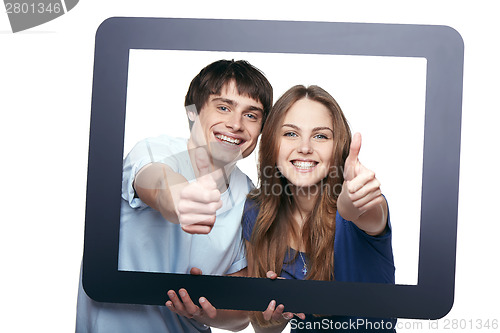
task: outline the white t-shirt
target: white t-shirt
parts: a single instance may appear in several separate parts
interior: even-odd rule
[[[143,203],[139,198],[135,197],[132,186],[136,173],[144,166],[153,162],[164,163],[190,181],[194,180],[195,176],[187,150],[187,140],[162,136],[141,141],[135,146],[124,161],[120,226],[119,257],[118,270],[177,273],[188,273],[192,267],[199,267],[205,275],[221,275],[234,273],[247,266],[244,242],[242,237],[241,220],[245,198],[252,185],[248,177],[236,167],[229,176],[229,189],[220,195],[223,205],[217,212],[216,221],[211,232],[206,235],[192,235],[183,231],[179,225],[166,221],[160,213]],[[80,285],[77,316],[77,332],[200,332],[207,329],[195,321],[174,314],[164,306],[151,306],[103,303],[94,302],[84,294],[80,280]]]

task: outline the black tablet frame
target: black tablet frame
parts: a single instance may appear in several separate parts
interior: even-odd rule
[[[194,299],[205,295],[216,307],[247,310],[264,310],[271,299],[276,299],[291,311],[326,314],[431,319],[441,318],[451,309],[454,297],[456,242],[457,223],[464,44],[458,32],[447,26],[353,23],[163,18],[117,18],[109,18],[101,24],[96,35],[88,174],[83,271],[83,285],[87,294],[96,301],[106,302],[163,305],[167,299],[166,290],[186,288]],[[422,57],[427,59],[424,146],[418,278],[418,285],[396,285],[365,283],[283,280],[272,281],[265,279],[118,271],[121,186],[129,54],[129,49],[143,49],[352,55],[399,57]]]

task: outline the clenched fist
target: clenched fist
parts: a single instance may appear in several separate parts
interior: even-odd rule
[[[216,211],[222,207],[221,194],[217,183],[223,179],[223,173],[221,169],[210,171],[210,162],[208,154],[204,148],[198,148],[195,152],[195,160],[196,166],[199,172],[199,176],[196,181],[190,183],[181,190],[177,209],[179,221],[184,231],[193,234],[207,234],[211,231],[216,220]]]

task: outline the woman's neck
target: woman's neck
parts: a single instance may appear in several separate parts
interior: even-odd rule
[[[301,227],[306,219],[310,214],[314,208],[316,201],[318,197],[318,192],[311,192],[309,188],[301,188],[295,187],[293,193],[293,197],[295,206],[293,209],[295,217],[296,213],[302,216],[302,221],[298,221]]]
[[[290,239],[290,246],[296,250],[303,252],[305,251],[304,244],[302,240],[302,230],[305,222],[310,216],[313,210],[318,196],[317,193],[311,193],[309,189],[299,188],[294,188],[293,197],[294,207],[292,207],[292,212],[294,220],[297,224],[299,232],[298,239]]]

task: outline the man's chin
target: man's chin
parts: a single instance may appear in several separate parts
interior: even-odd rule
[[[218,152],[213,152],[212,155],[212,160],[215,166],[220,167],[226,167],[227,165],[236,163],[238,160],[242,159],[242,156],[239,150],[236,152],[226,152],[222,153]]]
[[[225,165],[230,164],[242,159],[242,152],[239,146],[229,146],[228,144],[214,143],[216,144],[211,144],[210,151],[213,162],[220,167],[224,167]]]

